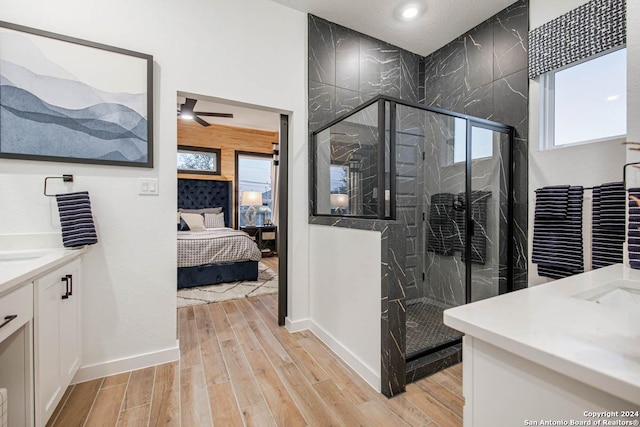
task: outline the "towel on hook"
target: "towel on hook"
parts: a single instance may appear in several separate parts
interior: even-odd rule
[[[455,225],[455,218],[453,208],[454,195],[450,193],[439,193],[431,195],[430,199],[431,203],[429,213],[426,247],[428,251],[443,255],[452,255],[454,250],[453,245],[453,241],[456,234]]]
[[[473,225],[473,234],[471,240],[471,257],[472,263],[485,265],[487,260],[487,241],[488,237],[487,226],[488,201],[492,194],[491,192],[483,191],[471,191],[471,213]],[[455,211],[455,216],[458,232],[454,241],[454,249],[461,252],[461,260],[466,261],[466,253],[465,249],[466,243],[466,209],[461,209]],[[466,193],[458,193],[458,200],[464,201],[466,197]]]
[[[556,279],[584,272],[582,226],[583,187],[579,186],[569,187],[567,206],[563,218],[561,213],[558,209],[553,216],[547,216],[547,212],[537,210],[539,196],[543,195],[550,200],[552,192],[545,191],[549,186],[536,191],[536,210],[534,216],[534,228],[532,262],[538,264],[538,275]],[[559,193],[560,205],[564,197],[563,193]],[[546,199],[543,204],[547,203]]]
[[[69,193],[56,195],[62,231],[63,247],[76,247],[95,244],[97,243],[97,236],[94,224],[89,196],[88,192],[81,192]]]
[[[592,213],[592,268],[596,269],[623,262],[623,244],[625,240],[625,220],[626,194],[622,182],[615,182],[601,185],[593,188]]]

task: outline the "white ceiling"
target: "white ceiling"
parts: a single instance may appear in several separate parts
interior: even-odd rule
[[[280,115],[275,112],[235,103],[220,101],[213,101],[212,98],[198,95],[180,93],[177,99],[177,109],[179,109],[181,104],[185,102],[186,97],[197,99],[194,110],[195,111],[225,113],[232,113],[235,117],[229,118],[208,117],[202,116],[200,118],[212,124],[218,124],[230,126],[273,131],[279,132]]]
[[[430,54],[515,2],[517,0],[411,0],[407,1],[387,0],[271,0],[300,11],[313,14],[322,18],[400,47],[423,56]],[[407,22],[398,18],[399,9],[409,3],[419,4],[423,12],[416,20]]]

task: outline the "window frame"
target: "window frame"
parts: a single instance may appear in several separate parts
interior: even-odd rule
[[[184,145],[178,145],[177,154],[181,153],[198,154],[206,154],[208,155],[215,154],[214,165],[214,171],[207,170],[185,169],[181,169],[177,168],[178,174],[189,174],[208,175],[221,176],[221,149],[217,148],[200,147]]]
[[[540,75],[540,139],[540,150],[543,151],[559,149],[601,142],[626,142],[627,133],[600,138],[578,141],[566,144],[558,145],[555,144],[555,75],[559,72],[580,65],[626,48],[626,44],[599,53],[564,66]]]

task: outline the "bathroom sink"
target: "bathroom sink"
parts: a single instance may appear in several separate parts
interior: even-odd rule
[[[574,297],[624,311],[631,310],[640,310],[640,282],[622,279],[617,279],[594,289],[574,295]]]

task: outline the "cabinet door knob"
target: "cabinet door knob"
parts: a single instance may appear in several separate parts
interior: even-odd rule
[[[17,313],[16,315],[8,315],[4,317],[4,321],[1,325],[0,323],[0,328],[4,327],[6,325],[18,317]]]

